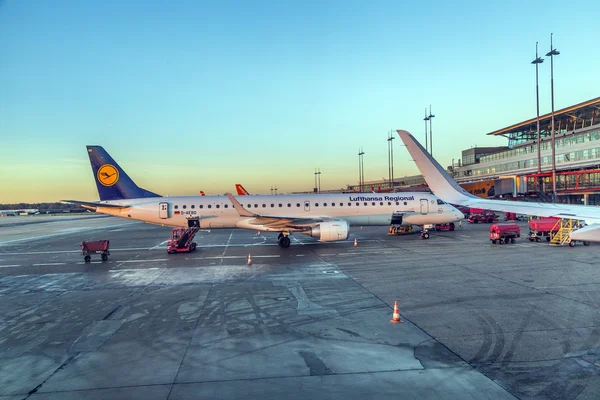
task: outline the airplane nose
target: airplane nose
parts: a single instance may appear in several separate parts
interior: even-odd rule
[[[460,210],[456,209],[455,212],[456,215],[459,220],[461,220],[465,218],[465,216]]]

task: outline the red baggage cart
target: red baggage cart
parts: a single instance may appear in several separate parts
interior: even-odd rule
[[[109,254],[110,256],[109,247],[109,240],[102,240],[98,241],[84,241],[80,243],[82,249],[82,253],[85,262],[89,262],[91,259],[91,254],[101,254],[102,261],[107,261]]]
[[[500,243],[498,244],[507,243],[515,243],[515,239],[520,237],[520,228],[518,224],[514,223],[501,223],[497,224],[490,225],[490,239],[493,244]]]

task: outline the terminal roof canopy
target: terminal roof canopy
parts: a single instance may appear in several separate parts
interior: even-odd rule
[[[600,123],[600,97],[558,110],[554,111],[555,127],[555,133],[566,133],[578,129]],[[524,142],[535,140],[537,137],[537,118],[533,118],[496,131],[488,133],[488,135],[503,136],[509,138],[509,147]],[[548,113],[540,116],[540,136],[543,138],[551,136],[551,120],[552,114]]]

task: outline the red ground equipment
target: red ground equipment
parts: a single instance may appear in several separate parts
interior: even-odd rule
[[[171,238],[167,244],[167,252],[170,254],[174,253],[187,252],[191,252],[196,249],[197,243],[193,242],[195,235],[198,231],[200,227],[192,227],[188,228],[173,228]]]
[[[492,223],[498,221],[498,217],[493,211],[489,210],[479,209],[475,208],[471,208],[468,220],[469,223],[476,223],[483,222]]]
[[[557,224],[559,218],[552,217],[543,218],[533,219],[529,221],[529,240],[532,241],[541,242],[543,237],[545,237],[546,241],[550,241],[553,234],[560,228],[560,224]]]
[[[438,231],[443,231],[445,230],[450,231],[454,231],[455,229],[455,224],[453,223],[450,223],[446,224],[436,224],[435,226],[435,230]]]
[[[507,221],[514,221],[518,219],[516,213],[510,212],[505,212],[504,215],[504,220]]]
[[[490,239],[493,244],[500,243],[498,244],[507,243],[515,243],[515,239],[520,237],[520,228],[518,224],[514,223],[501,223],[497,224],[490,225]]]
[[[85,262],[90,262],[91,258],[91,254],[101,254],[102,261],[107,261],[109,254],[110,256],[109,247],[109,240],[103,240],[99,241],[84,241],[80,243],[82,249],[82,253]]]

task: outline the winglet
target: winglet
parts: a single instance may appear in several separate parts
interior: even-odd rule
[[[402,130],[396,130],[431,190],[436,196],[449,203],[456,204],[461,204],[468,200],[478,199],[477,197],[469,193],[460,186],[448,173],[422,146],[408,131]]]
[[[226,193],[226,195],[229,199],[231,202],[233,206],[241,217],[256,217],[256,214],[252,213],[244,208],[233,196],[231,193]]]

